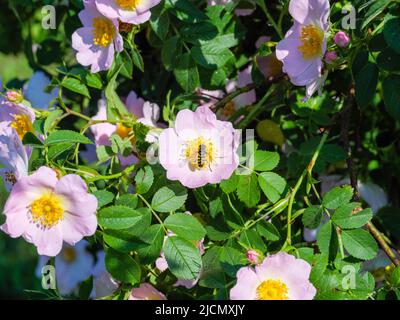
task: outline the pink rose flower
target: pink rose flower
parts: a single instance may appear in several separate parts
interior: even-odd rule
[[[16,131],[5,122],[1,122],[0,125],[0,162],[3,166],[0,170],[0,175],[3,179],[7,191],[10,191],[14,184],[23,177],[28,176],[28,156],[26,150],[21,141]]]
[[[285,38],[279,42],[276,48],[276,56],[283,64],[283,71],[287,73],[292,83],[297,86],[306,86],[307,98],[311,97],[315,91],[319,89],[323,83],[320,78],[323,64],[322,60],[326,51],[326,33],[329,27],[328,19],[330,8],[328,0],[291,0],[289,6],[289,11],[294,20],[294,24],[286,34]]]
[[[334,39],[335,44],[342,48],[346,47],[350,42],[350,38],[346,32],[340,31],[335,34]]]
[[[136,25],[141,24],[149,20],[151,15],[150,9],[160,3],[161,0],[95,0],[98,10],[105,16],[111,19],[118,19],[122,21],[122,22],[134,24]]]
[[[257,101],[255,89],[250,91],[242,94],[236,97],[230,102],[225,105],[222,111],[223,118],[228,118],[232,115],[238,110],[246,106],[251,105]],[[249,65],[247,68],[239,72],[237,81],[233,80],[229,81],[226,86],[226,90],[228,94],[233,92],[237,90],[238,88],[242,88],[252,83],[252,75],[251,77],[252,69],[252,65]]]
[[[309,277],[311,270],[311,266],[305,261],[301,259],[297,259],[293,256],[283,252],[281,252],[265,258],[262,264],[255,266],[255,268],[249,267],[242,267],[237,273],[237,282],[230,292],[230,300],[312,300],[316,293],[316,289],[309,281]]]
[[[33,123],[35,120],[35,114],[31,108],[22,103],[13,103],[8,101],[4,99],[0,99],[0,122],[5,122],[10,126],[15,129],[21,141],[27,132],[33,131]]]
[[[131,91],[128,96],[125,103],[128,111],[137,118],[137,122],[143,123],[143,124],[152,128],[162,127],[158,122],[160,115],[160,109],[158,105],[154,103],[146,102],[133,91]],[[122,138],[127,138],[131,132],[131,129],[119,124],[101,123],[91,126],[91,130],[94,136],[96,146],[106,145],[107,146],[111,145],[110,138],[113,134],[117,134]],[[98,100],[98,113],[91,119],[96,120],[107,120],[107,109],[105,99]],[[136,163],[139,160],[133,155],[126,157],[121,156],[119,158],[123,166],[124,166]],[[145,140],[150,143],[155,142],[157,139],[158,134],[154,132],[151,128]]]
[[[7,221],[0,228],[4,232],[14,238],[22,236],[26,241],[35,245],[39,255],[55,256],[62,250],[63,241],[73,246],[84,237],[93,235],[97,227],[97,220],[96,213],[98,202],[95,196],[88,193],[86,184],[79,175],[70,174],[58,179],[56,173],[48,167],[41,167],[30,176],[22,177],[14,186],[5,205],[4,212]]]
[[[132,290],[128,300],[167,300],[166,296],[162,293],[154,288],[151,284],[146,283],[142,283],[139,288],[135,288]]]
[[[197,108],[195,112],[186,109],[178,112],[175,123],[175,128],[169,128],[164,130],[159,137],[159,159],[161,164],[167,171],[167,178],[170,180],[178,180],[185,186],[189,188],[197,188],[205,185],[209,183],[218,183],[223,180],[229,178],[238,166],[239,162],[238,156],[236,152],[239,145],[240,136],[240,132],[234,129],[231,123],[223,121],[217,120],[216,116],[210,109],[208,105],[204,105]]]
[[[84,27],[77,29],[72,36],[72,47],[77,51],[76,58],[79,63],[84,66],[91,66],[91,72],[94,73],[109,69],[113,63],[115,51],[120,52],[123,50],[123,39],[119,32],[119,23],[117,18],[109,19],[102,15],[97,9],[94,0],[84,0],[85,9],[79,13],[79,17]]]
[[[59,255],[56,256],[55,261],[56,278],[57,288],[61,295],[68,295],[73,293],[77,290],[79,283],[85,280],[89,276],[90,276],[94,260],[92,254],[87,251],[88,241],[82,240],[73,247],[65,243]],[[36,275],[40,278],[42,275],[42,269],[48,262],[50,258],[46,256],[40,256],[36,271]]]

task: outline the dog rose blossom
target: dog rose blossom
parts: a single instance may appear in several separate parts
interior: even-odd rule
[[[83,25],[83,27],[75,31],[72,36],[72,47],[77,51],[76,58],[79,63],[84,66],[91,66],[91,72],[95,73],[109,69],[113,63],[115,51],[120,52],[123,50],[123,39],[119,32],[119,24],[118,19],[114,18],[114,19],[107,18],[98,11],[94,2],[94,0],[84,0],[85,9],[79,13],[79,17]]]
[[[306,86],[307,92],[307,98],[311,97],[323,84],[320,78],[323,65],[323,59],[327,46],[326,34],[329,26],[328,20],[330,9],[329,0],[291,0],[289,6],[289,11],[294,20],[294,24],[286,34],[285,38],[279,42],[276,48],[276,56],[283,64],[283,71],[287,73],[292,83],[297,86]]]
[[[139,288],[134,288],[131,292],[131,293],[128,299],[131,300],[167,300],[167,299],[164,294],[155,289],[151,284],[146,283],[142,283]]]
[[[150,9],[160,3],[161,0],[95,0],[97,8],[103,15],[111,19],[118,19],[122,21],[122,22],[134,24],[136,25],[141,24],[149,20],[151,15]]]
[[[309,282],[309,278],[311,270],[311,266],[305,261],[301,259],[297,259],[293,256],[283,252],[281,252],[265,258],[261,264],[254,267],[242,267],[237,273],[237,282],[230,292],[230,300],[312,300],[316,293],[315,287]]]
[[[14,238],[22,236],[26,241],[35,245],[39,254],[51,257],[60,253],[64,241],[73,246],[84,237],[93,235],[97,227],[97,220],[96,213],[98,202],[96,197],[88,193],[86,185],[82,178],[74,174],[70,174],[58,179],[56,172],[47,167],[41,167],[30,176],[23,177],[16,182],[5,205],[4,212],[7,220],[0,228],[4,232]]]
[[[225,179],[229,178],[238,166],[239,162],[238,156],[236,152],[239,145],[240,134],[239,131],[235,130],[230,122],[217,120],[216,116],[206,104],[197,108],[195,112],[186,109],[180,111],[177,115],[175,123],[175,128],[169,128],[164,130],[159,137],[159,157],[161,165],[167,170],[167,178],[170,180],[178,180],[185,186],[189,188],[197,188],[205,185],[209,183],[218,183]]]
[[[92,255],[87,251],[88,241],[82,240],[73,247],[65,243],[60,253],[56,256],[55,261],[56,279],[57,287],[61,295],[68,295],[73,293],[78,287],[79,283],[86,279],[91,273],[94,260]],[[50,258],[46,256],[40,256],[37,268],[36,269],[36,273],[38,277],[42,277],[42,269],[46,264]]]
[[[28,156],[26,150],[21,141],[16,131],[5,122],[1,122],[0,125],[0,164],[3,166],[0,170],[0,175],[3,179],[7,191],[10,191],[13,185],[21,178],[28,175]]]

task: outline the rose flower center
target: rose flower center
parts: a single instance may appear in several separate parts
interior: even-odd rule
[[[52,194],[45,194],[32,202],[30,207],[31,211],[32,218],[34,223],[39,223],[45,228],[51,228],[56,225],[57,225],[59,221],[63,219],[64,210],[61,205],[60,199],[56,195]]]
[[[288,300],[288,289],[286,285],[282,281],[278,280],[274,280],[270,279],[261,283],[257,288],[257,299],[260,300]]]
[[[33,131],[33,127],[30,119],[28,115],[23,114],[21,115],[15,115],[13,120],[11,124],[11,127],[15,129],[20,139],[22,140],[24,136],[27,132]]]
[[[140,0],[116,0],[117,5],[121,8],[124,9],[131,10],[135,10],[137,6],[140,2]]]
[[[102,47],[105,47],[109,45],[113,40],[115,36],[115,28],[112,22],[108,19],[99,17],[95,17],[94,19],[93,17],[93,43]]]
[[[129,127],[127,127],[121,124],[118,124],[116,130],[116,134],[120,136],[120,137],[124,139],[125,138],[129,137],[133,129]]]
[[[199,137],[199,138],[192,140],[187,143],[187,147],[185,151],[185,156],[188,161],[190,168],[196,170],[202,170],[207,168],[212,162],[214,157],[213,155],[214,151],[212,142],[203,138],[204,137]]]
[[[299,39],[302,44],[298,48],[302,54],[304,59],[311,59],[317,56],[322,55],[322,47],[324,36],[323,30],[316,26],[310,25],[308,26],[303,26],[301,32]]]

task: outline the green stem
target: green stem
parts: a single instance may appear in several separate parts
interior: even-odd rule
[[[155,218],[160,223],[164,230],[165,234],[169,233],[168,232],[168,231],[165,227],[163,221],[161,219],[154,210],[151,205],[142,195],[138,194],[137,194],[139,198],[143,201],[150,210]]]
[[[135,165],[132,165],[128,167],[121,172],[115,174],[109,175],[98,175],[91,178],[86,179],[89,183],[94,182],[101,180],[111,180],[120,178],[123,176],[127,176],[134,171],[135,167]]]
[[[266,16],[268,20],[275,30],[281,39],[284,37],[281,29],[276,22],[270,13],[264,1],[258,1],[259,4]]]
[[[312,172],[313,169],[320,152],[328,137],[329,133],[325,132],[323,136],[307,167],[302,174],[298,180],[295,186],[291,192],[288,206],[287,225],[287,234],[286,243],[285,241],[284,247],[286,247],[286,245],[291,245],[291,237],[292,211],[295,198],[295,197],[302,184],[305,177]]]

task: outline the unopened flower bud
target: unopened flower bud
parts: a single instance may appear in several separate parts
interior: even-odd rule
[[[340,31],[335,34],[334,39],[335,44],[342,48],[346,47],[349,43],[350,42],[350,38],[346,32]]]
[[[6,92],[6,97],[9,102],[16,103],[20,103],[25,99],[20,91],[13,90],[11,90]]]
[[[248,250],[246,254],[247,260],[252,264],[259,264],[261,262],[262,258],[260,253],[256,251],[251,249],[252,250]]]
[[[334,51],[328,51],[325,55],[325,60],[328,64],[332,64],[338,57],[336,52]]]

